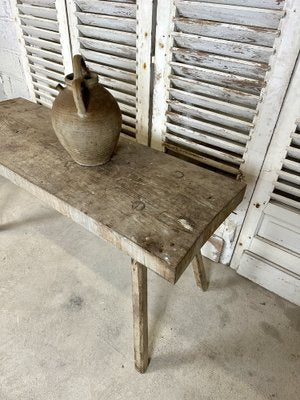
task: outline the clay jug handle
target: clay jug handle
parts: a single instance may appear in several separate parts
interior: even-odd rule
[[[74,80],[79,78],[83,78],[90,73],[89,69],[87,67],[83,58],[80,54],[77,54],[73,56],[73,64]]]
[[[76,54],[73,58],[73,69],[74,73],[73,77],[72,88],[74,101],[77,108],[78,115],[83,118],[86,114],[86,108],[83,99],[82,87],[84,83],[84,77],[89,75],[89,70],[87,67],[83,58],[80,54]]]
[[[82,118],[82,117],[86,116],[86,108],[83,99],[82,86],[83,80],[82,78],[78,78],[72,81],[72,89],[74,101],[76,106],[78,115]]]

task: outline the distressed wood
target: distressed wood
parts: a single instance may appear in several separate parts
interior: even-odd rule
[[[237,269],[240,263],[242,252],[248,248],[251,241],[260,217],[261,209],[253,206],[249,207],[249,202],[252,197],[251,205],[257,202],[253,197],[254,189],[258,191],[260,199],[262,192],[267,196],[258,201],[261,204],[267,199],[272,190],[272,185],[269,184],[269,178],[264,177],[261,181],[263,186],[257,183],[257,178],[264,168],[263,165],[268,150],[270,154],[272,146],[270,143],[276,124],[278,124],[278,116],[299,54],[300,44],[300,1],[285,0],[286,17],[282,20],[280,28],[281,35],[277,40],[275,44],[276,52],[271,64],[271,69],[267,76],[268,84],[263,94],[262,100],[258,108],[258,114],[254,122],[254,126],[251,136],[257,140],[248,141],[247,151],[244,156],[245,162],[241,168],[241,173],[247,183],[247,189],[244,201],[239,206],[234,217],[238,227],[236,234],[236,240],[233,241],[227,253],[221,258],[221,262],[225,263],[230,261],[232,254],[232,250],[235,246],[238,237],[241,245],[236,246],[231,263],[232,268]],[[276,169],[265,170],[268,176],[275,174],[278,169],[278,163]],[[272,161],[276,162],[281,159],[276,150],[276,156],[273,151]],[[283,144],[281,138],[277,150],[281,151]],[[240,229],[244,223],[245,227],[239,237]],[[249,218],[245,216],[248,211]],[[292,100],[291,104],[295,104]],[[284,156],[281,156],[283,161]]]
[[[57,16],[57,11],[53,8],[49,8],[38,6],[33,6],[26,4],[17,4],[18,9],[24,14],[26,15],[30,15],[35,17],[56,20]]]
[[[201,254],[197,254],[194,258],[192,262],[192,265],[196,282],[197,286],[200,287],[203,291],[207,291],[209,283],[207,279],[203,261]]]
[[[148,268],[132,259],[132,292],[133,314],[133,326],[134,348],[135,367],[140,373],[144,373],[146,370],[149,362],[148,353],[148,324],[147,301],[147,269]]]
[[[196,50],[204,52],[210,52],[216,54],[232,57],[234,62],[235,59],[249,60],[266,63],[274,52],[272,48],[261,46],[244,43],[239,43],[232,41],[225,40],[217,38],[212,38],[178,32],[174,32],[173,35],[175,44],[177,47],[188,48],[195,51]]]
[[[82,11],[95,13],[112,15],[120,17],[135,18],[136,14],[136,8],[135,4],[125,3],[112,1],[94,0],[75,0],[76,4],[79,6]]]
[[[258,8],[237,6],[236,5],[220,4],[216,4],[204,2],[180,0],[175,1],[180,16],[195,18],[195,15],[200,15],[201,19],[217,21],[218,22],[224,22],[236,24],[247,25],[256,27],[277,28],[280,19],[284,14],[283,10],[274,10]]]
[[[153,270],[171,283],[175,283],[196,254],[212,234],[241,201],[245,190],[244,184],[133,142],[121,139],[115,155],[110,163],[96,168],[83,168],[73,162],[57,140],[50,123],[50,111],[41,106],[22,99],[0,103],[1,128],[0,137],[0,173],[100,237],[110,242],[128,254],[138,262]]]
[[[152,20],[153,0],[143,1],[145,0],[137,0],[136,4],[137,6],[137,25],[136,46],[137,52],[136,56],[137,66],[137,94],[136,98],[137,106],[137,134],[136,138],[138,143],[148,145],[150,137],[149,121],[150,115],[150,107],[151,97],[150,92],[152,68],[151,64],[152,50]]]
[[[136,21],[131,18],[121,18],[111,15],[96,14],[89,12],[90,13],[79,12],[75,12],[75,14],[78,18],[81,23],[91,26],[95,26],[104,28],[121,30],[128,32],[136,32]],[[70,1],[74,0],[67,0]]]
[[[152,119],[151,142],[151,147],[158,150],[163,150],[163,144],[165,137],[167,117],[166,117],[168,94],[168,90],[170,86],[170,72],[171,74],[170,62],[172,59],[172,54],[171,50],[173,43],[173,39],[171,35],[174,29],[174,18],[176,14],[176,9],[174,1],[157,0],[157,21],[155,39],[154,79],[153,86],[153,102]]]
[[[253,112],[257,105],[259,98],[259,96],[252,94],[229,88],[229,87],[216,86],[214,83],[203,82],[192,79],[185,77],[181,77],[173,75],[170,76],[173,86],[186,92],[186,96],[191,93],[201,94],[205,95],[209,97],[217,98],[226,102],[230,105],[230,104],[243,106],[249,108]],[[219,111],[223,112],[223,108]],[[210,100],[208,97],[208,101]]]
[[[192,34],[225,39],[243,43],[258,44],[262,46],[273,47],[274,39],[279,35],[279,31],[274,29],[262,28],[257,29],[256,27],[219,22],[192,18],[179,17],[174,19],[178,31]]]

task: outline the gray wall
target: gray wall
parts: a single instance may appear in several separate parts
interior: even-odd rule
[[[10,2],[10,0],[0,0],[0,100],[2,100],[17,97],[29,98],[29,95],[24,76],[22,65],[20,59],[20,50],[15,27],[15,22],[13,18]]]

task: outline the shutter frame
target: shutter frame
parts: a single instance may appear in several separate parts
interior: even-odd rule
[[[232,260],[231,265],[234,269],[238,269],[242,254],[249,249],[256,232],[261,216],[265,208],[278,199],[273,195],[276,182],[286,160],[287,150],[291,143],[295,129],[299,120],[300,112],[300,99],[299,95],[300,79],[300,59],[298,58],[284,102],[279,117],[277,124],[268,149],[268,152],[264,161],[260,175],[258,180],[245,218],[243,224],[239,239],[240,245],[236,247]],[[287,208],[288,204],[281,202],[277,203],[278,207]]]

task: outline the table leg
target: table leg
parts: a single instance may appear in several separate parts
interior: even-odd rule
[[[133,312],[133,324],[134,344],[134,348],[135,368],[141,373],[145,372],[149,363],[148,358],[148,326],[147,303],[147,269],[148,268],[132,259],[132,290]]]
[[[202,257],[201,253],[200,255],[197,254],[192,261],[192,265],[196,282],[198,287],[202,288],[203,291],[206,291],[208,289],[208,285],[209,283],[206,277],[205,269],[204,266]]]

